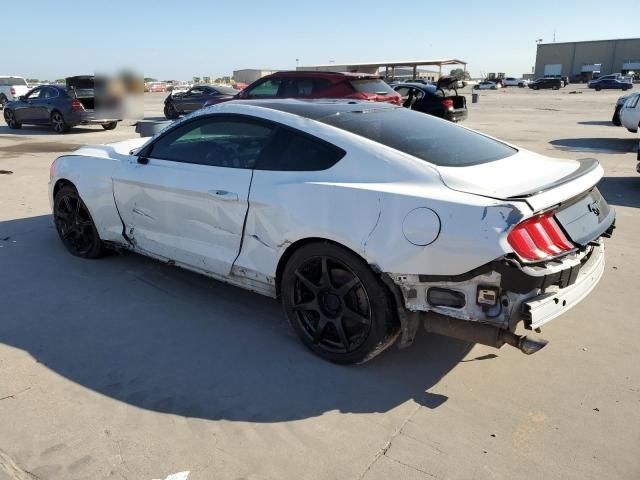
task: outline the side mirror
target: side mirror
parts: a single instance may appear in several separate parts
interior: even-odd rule
[[[250,96],[249,95],[248,91],[244,90],[242,90],[238,95],[237,93],[237,98],[242,99],[246,99]]]

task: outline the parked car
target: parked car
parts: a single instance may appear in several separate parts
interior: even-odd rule
[[[561,88],[562,82],[560,78],[539,78],[529,83],[528,87],[534,90],[545,89],[550,89],[557,90]]]
[[[610,75],[606,75],[595,80],[588,81],[588,88],[594,89],[598,91],[605,89],[620,89],[624,91],[628,90],[633,88],[633,84],[627,81],[621,80],[621,77],[617,76]]]
[[[616,126],[621,126],[622,124],[620,118],[620,111],[622,108],[624,104],[631,94],[627,94],[618,98],[614,109],[614,113],[612,119],[612,123]]]
[[[640,93],[635,93],[628,96],[620,111],[620,117],[621,125],[631,132],[634,133],[638,132],[638,128],[640,127]]]
[[[448,86],[457,83],[457,79],[451,79],[447,80],[442,76],[437,85],[428,85],[409,83],[400,84],[393,86],[394,90],[402,96],[403,106],[416,111],[432,115],[455,122],[466,120],[468,113],[465,96],[458,95],[454,87],[454,95],[449,95],[450,91],[445,92]]]
[[[82,125],[99,124],[106,130],[114,130],[122,117],[112,115],[119,112],[116,108],[109,112],[95,109],[94,76],[77,76],[66,78],[66,85],[49,85],[36,87],[16,100],[7,103],[4,110],[4,118],[8,127],[12,129],[19,129],[24,124],[52,125],[56,133],[67,133],[73,126]]]
[[[501,84],[490,81],[482,81],[473,86],[474,91],[475,90],[483,90],[488,89],[495,90],[501,88]]]
[[[512,86],[516,86],[518,87],[523,88],[528,84],[528,80],[520,79],[512,77],[506,77],[503,81],[504,87]]]
[[[401,106],[401,97],[387,84],[379,76],[357,73],[322,72],[308,71],[283,71],[266,76],[253,83],[236,95],[234,99],[302,98],[310,99],[327,98],[340,98],[392,103]],[[226,98],[220,99],[215,98],[207,101],[204,105],[208,106],[230,100]]]
[[[82,148],[56,159],[50,169],[49,195],[59,239],[71,254],[86,258],[100,257],[109,246],[137,252],[280,300],[292,327],[307,347],[320,356],[336,363],[359,363],[372,358],[397,340],[402,347],[410,345],[421,323],[429,331],[498,347],[507,343],[530,355],[546,343],[513,333],[519,324],[535,330],[579,303],[596,286],[604,271],[604,238],[611,235],[616,215],[595,187],[604,171],[595,159],[551,159],[502,142],[466,128],[392,104],[354,101],[271,100],[228,101],[178,120],[153,137]]]
[[[202,85],[196,85],[184,92],[172,93],[164,100],[164,114],[167,119],[176,119],[181,115],[197,110],[203,107],[207,101],[212,99],[221,100],[230,100],[240,92],[230,87]]]
[[[23,77],[15,76],[0,76],[0,109],[3,109],[8,102],[18,99],[22,95],[27,94],[29,87],[26,81]]]
[[[150,92],[165,92],[167,88],[167,87],[166,83],[162,82],[150,82],[147,86],[147,90]]]

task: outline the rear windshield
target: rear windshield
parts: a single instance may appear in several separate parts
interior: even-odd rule
[[[356,91],[364,93],[375,94],[379,94],[384,95],[394,93],[394,90],[390,86],[380,79],[359,79],[357,80],[351,80],[350,83],[354,87]]]
[[[516,154],[517,150],[505,144],[435,117],[403,108],[392,108],[358,112],[342,113],[319,119],[319,121],[364,137],[439,166],[472,166],[505,158]]]
[[[215,90],[224,95],[236,95],[240,91],[233,88],[224,86],[217,86],[216,85]]]
[[[11,86],[28,86],[27,83],[24,78],[18,77],[3,77],[5,78],[0,78],[0,85]]]

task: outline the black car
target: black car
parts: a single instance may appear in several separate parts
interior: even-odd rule
[[[457,91],[453,88],[455,95],[450,95],[450,90],[448,87],[455,87],[457,80],[449,77],[442,77],[435,86],[431,84],[427,85],[415,83],[406,83],[398,84],[393,86],[394,90],[399,93],[402,97],[403,106],[407,108],[455,122],[458,122],[466,119],[468,115],[465,97],[457,94]]]
[[[528,87],[534,90],[544,89],[548,89],[559,90],[563,85],[563,81],[559,78],[539,78],[534,81],[529,83]]]
[[[51,125],[57,133],[66,133],[74,126],[80,125],[99,124],[106,130],[116,129],[117,124],[122,118],[117,108],[105,109],[95,109],[94,76],[78,76],[67,78],[65,86],[59,84],[38,86],[16,100],[6,103],[4,111],[4,118],[8,128],[19,129],[24,124]]]
[[[176,119],[182,114],[186,114],[202,108],[209,99],[230,99],[238,93],[239,91],[230,87],[220,86],[197,85],[187,91],[170,95],[165,99],[164,114],[167,119]]]

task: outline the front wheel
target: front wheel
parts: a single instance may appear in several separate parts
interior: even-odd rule
[[[70,129],[70,126],[66,122],[62,114],[56,111],[52,113],[51,118],[51,123],[53,126],[55,132],[59,134],[67,133]]]
[[[0,109],[4,109],[6,104],[8,102],[7,98],[3,95],[0,95]]]
[[[17,121],[15,116],[15,112],[11,110],[5,110],[4,113],[4,118],[7,125],[10,129],[20,129],[23,125]]]
[[[106,130],[114,130],[117,126],[117,122],[115,121],[113,122],[105,123],[101,124],[103,129]]]
[[[170,103],[166,104],[165,105],[164,110],[164,114],[167,119],[170,120],[174,120],[178,118],[179,118],[179,114],[176,109],[174,105]]]
[[[302,247],[293,254],[284,270],[281,283],[281,293],[284,309],[290,323],[304,344],[320,357],[338,364],[362,363],[374,357],[394,342],[398,331],[394,315],[393,300],[383,283],[362,259],[346,249],[331,243],[314,243]]]
[[[533,89],[533,90],[537,90],[540,88],[538,86],[534,86]]]
[[[103,256],[105,252],[104,245],[100,238],[91,216],[86,206],[73,186],[65,185],[55,194],[53,212],[55,225],[60,238],[65,247],[72,255],[84,258],[97,258]]]

